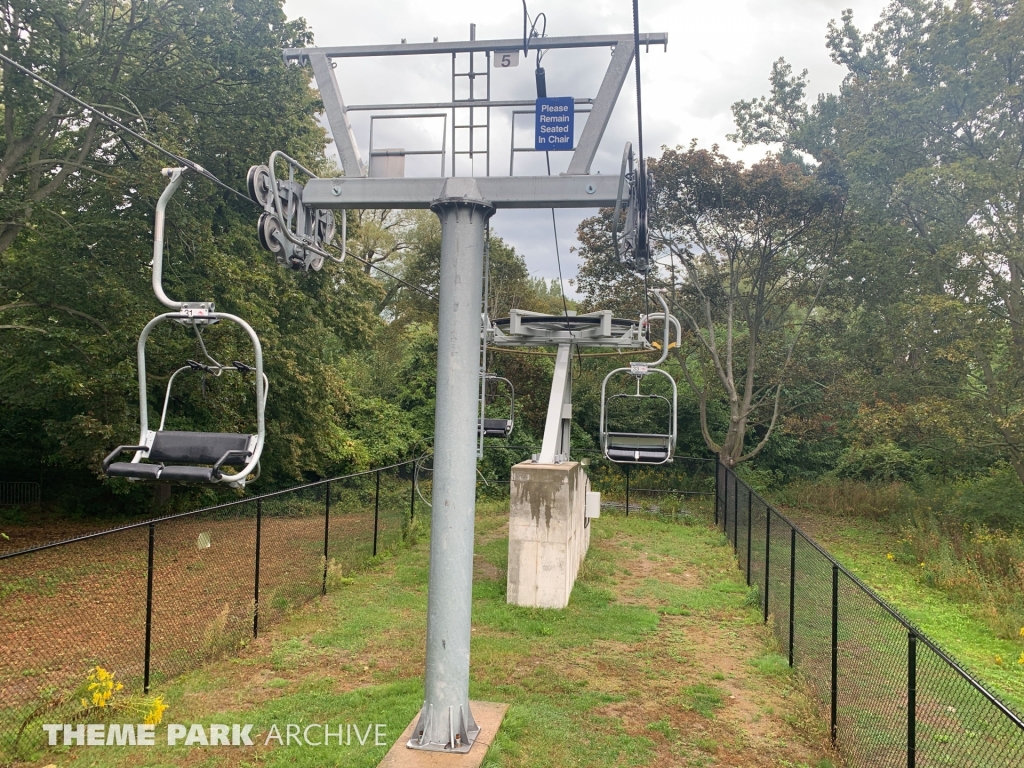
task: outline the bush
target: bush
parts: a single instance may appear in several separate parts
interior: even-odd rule
[[[959,489],[954,499],[945,510],[947,515],[989,527],[1007,530],[1015,530],[1024,528],[1024,488],[1012,467],[1005,463],[1000,463],[991,468],[988,474],[963,484]]]
[[[892,442],[866,447],[851,447],[841,456],[834,473],[838,478],[878,482],[913,481],[921,476],[923,468],[922,463],[917,457]]]

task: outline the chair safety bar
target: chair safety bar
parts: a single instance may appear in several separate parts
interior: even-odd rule
[[[247,333],[253,345],[255,357],[257,426],[256,443],[244,467],[235,475],[222,475],[219,471],[220,466],[238,451],[231,450],[217,462],[211,475],[211,482],[225,481],[230,485],[240,487],[245,484],[245,478],[255,470],[261,455],[265,438],[265,428],[266,380],[263,373],[263,359],[261,343],[253,328],[241,318],[228,313],[210,312],[204,317],[215,320],[226,320],[237,324]],[[191,312],[179,312],[163,313],[152,319],[145,327],[140,336],[137,347],[139,397],[140,409],[140,435],[139,444],[146,445],[149,430],[145,348],[150,334],[155,326],[164,321],[195,321]],[[137,463],[144,457],[149,448],[140,449],[136,447],[136,454],[132,462]]]
[[[667,433],[610,433],[607,426],[609,400],[623,397],[637,397],[637,395],[616,394],[609,398],[607,394],[607,386],[610,379],[616,375],[628,373],[636,378],[632,368],[619,368],[612,371],[603,379],[601,390],[601,407],[599,429],[601,448],[606,458],[616,463],[664,464],[671,461],[673,457],[677,438],[677,386],[673,377],[661,368],[650,368],[637,379],[638,389],[641,377],[657,373],[666,377],[670,383],[672,391],[671,401],[662,395],[654,394],[638,396],[642,398],[664,399],[670,406],[669,428]],[[645,456],[636,455],[626,459],[626,451],[615,451],[611,439],[614,434],[630,438],[629,454],[638,450],[648,452],[664,443],[664,456]],[[649,440],[651,444],[639,449],[638,444],[645,440]],[[668,323],[666,323],[666,343],[662,353],[667,353]]]

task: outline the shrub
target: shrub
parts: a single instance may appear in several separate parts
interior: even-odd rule
[[[1024,528],[1024,488],[1012,467],[1005,463],[999,463],[990,469],[989,473],[960,486],[955,498],[945,510],[948,515],[990,527],[1008,530]]]
[[[835,475],[840,478],[876,482],[915,481],[922,473],[922,463],[916,456],[892,443],[888,442],[868,447],[851,447],[841,457],[835,469]]]

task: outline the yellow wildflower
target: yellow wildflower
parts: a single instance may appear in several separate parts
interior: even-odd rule
[[[1017,662],[1020,665],[1024,665],[1024,652],[1022,652]]]
[[[162,716],[167,707],[163,702],[162,697],[156,697],[153,701],[143,721],[144,724],[153,725],[159,724],[162,720]]]
[[[1024,637],[1024,628],[1023,626],[1020,630],[1019,635],[1022,637]]]
[[[889,552],[888,554],[887,552],[887,559],[891,561],[894,560],[894,556],[893,553]]]
[[[995,663],[998,665],[1002,665],[1003,661],[1000,654],[999,656],[998,653],[995,657]]]

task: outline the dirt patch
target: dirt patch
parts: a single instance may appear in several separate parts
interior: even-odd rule
[[[625,696],[625,700],[601,707],[596,714],[617,720],[628,734],[654,740],[657,756],[649,765],[674,766],[681,764],[743,766],[814,765],[825,756],[838,763],[823,740],[810,703],[787,674],[777,678],[760,672],[751,662],[764,656],[772,644],[769,630],[750,621],[743,610],[717,609],[662,616],[657,630],[640,642],[623,649],[598,642],[591,653],[562,661],[571,667],[570,675],[604,691]],[[615,557],[618,566],[612,590],[621,604],[661,605],[648,591],[652,579],[686,589],[699,589],[708,581],[708,573],[686,563],[677,563],[634,547],[634,541],[620,537],[597,544]],[[690,692],[703,692],[713,704],[705,709],[694,705]]]
[[[121,531],[0,562],[0,631],[5,651],[0,656],[0,732],[12,727],[17,707],[41,700],[42,690],[60,699],[82,682],[89,669],[98,664],[115,673],[128,690],[141,693],[145,653],[149,527]],[[322,595],[324,580],[324,519],[321,515],[289,514],[282,508],[264,511],[260,527],[259,608],[256,614],[256,519],[243,507],[230,517],[187,517],[156,524],[153,531],[153,570],[151,628],[151,680],[158,683],[196,667],[207,660],[237,653],[253,641],[254,618],[263,631],[287,613]],[[348,573],[370,559],[373,543],[373,511],[331,514],[327,554]],[[378,533],[381,546],[400,537],[399,522],[382,515]]]
[[[474,555],[473,575],[474,581],[485,580],[504,580],[506,576],[505,572],[479,555]]]

